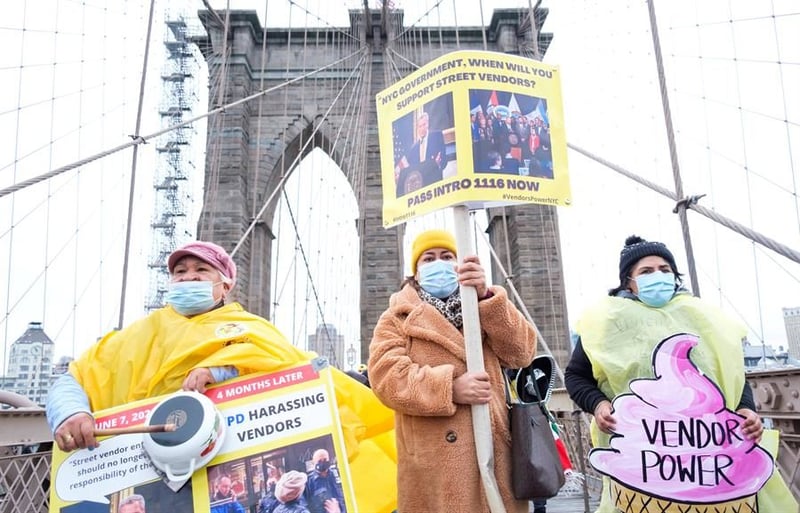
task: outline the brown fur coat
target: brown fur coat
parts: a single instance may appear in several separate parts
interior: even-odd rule
[[[489,513],[479,471],[472,427],[471,406],[453,403],[453,379],[467,371],[464,335],[432,306],[423,302],[412,285],[407,285],[391,297],[389,309],[382,314],[376,326],[370,346],[368,369],[371,386],[380,400],[395,411],[396,437],[398,456],[398,513]],[[514,499],[511,490],[511,461],[509,423],[501,367],[518,368],[529,365],[535,353],[536,341],[534,329],[508,299],[505,288],[493,286],[494,296],[478,302],[483,342],[484,365],[493,387],[493,398],[489,405],[494,452],[495,474],[507,513],[528,512],[528,502]]]

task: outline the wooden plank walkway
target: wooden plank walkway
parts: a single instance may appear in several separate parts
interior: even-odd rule
[[[594,513],[599,506],[600,489],[602,488],[600,480],[595,476],[590,476],[584,477],[584,475],[576,472],[568,477],[566,482],[557,495],[547,501],[546,509],[546,513]],[[531,503],[530,512],[533,513],[533,503]]]
[[[583,495],[559,495],[548,500],[546,508],[546,513],[592,513],[599,507],[599,497],[594,497],[590,496],[588,502],[588,508],[587,510]],[[533,512],[532,504],[530,511]]]

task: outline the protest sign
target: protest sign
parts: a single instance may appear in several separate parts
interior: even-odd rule
[[[775,465],[771,454],[743,433],[744,417],[725,407],[725,400],[719,387],[701,371],[690,358],[691,351],[703,342],[695,335],[679,333],[665,339],[655,348],[653,356],[653,378],[634,379],[630,384],[631,392],[619,395],[612,402],[617,423],[608,448],[593,448],[589,454],[589,461],[593,468],[610,478],[610,490],[617,507],[638,512],[640,505],[649,504],[661,511],[679,511],[689,513],[755,511],[756,494],[773,474]]]
[[[218,454],[204,467],[194,472],[190,481],[174,492],[143,449],[143,434],[126,434],[102,438],[99,447],[93,450],[81,450],[66,454],[54,448],[53,459],[50,513],[125,513],[123,506],[133,502],[141,503],[146,513],[205,512],[269,512],[284,501],[289,502],[292,493],[300,495],[310,511],[324,511],[324,501],[338,500],[341,512],[357,511],[337,408],[330,368],[325,360],[319,359],[310,363],[273,373],[248,375],[209,388],[206,394],[215,404],[225,424],[224,435]],[[97,428],[108,428],[144,425],[148,412],[169,395],[136,402],[95,413]],[[285,476],[297,477],[290,486]]]
[[[457,51],[438,58],[377,94],[377,101],[383,194],[383,226],[390,227],[427,213],[453,205],[464,205],[471,209],[487,207],[531,203],[551,205],[569,205],[571,201],[569,185],[559,71],[557,67],[514,55],[483,51]]]

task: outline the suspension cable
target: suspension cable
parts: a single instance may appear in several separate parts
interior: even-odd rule
[[[218,75],[219,79],[216,101],[217,105],[224,104],[227,92],[228,74],[228,59],[233,48],[228,46],[228,35],[230,31],[230,0],[226,0],[226,5],[223,29],[222,45]],[[204,201],[205,205],[215,204],[219,189],[219,182],[222,153],[220,145],[214,145],[214,153],[208,161],[208,170],[206,178],[206,187],[204,193]],[[202,218],[200,230],[200,236],[204,238],[208,229],[215,224],[216,210],[211,210],[208,215]],[[219,124],[223,120],[217,117],[214,121],[219,129]]]
[[[249,96],[235,101],[185,121],[143,136],[131,135],[132,141],[98,153],[89,157],[74,162],[30,179],[22,181],[0,190],[0,198],[45,180],[118,152],[133,146],[145,143],[149,140],[169,132],[192,124],[198,121],[226,111],[228,109],[253,100],[299,81],[307,77],[325,70],[345,61],[362,52],[361,50],[357,50],[339,60],[282,83],[266,90],[255,93]]]
[[[601,157],[575,145],[567,143],[567,147],[639,183],[677,202],[675,210],[683,208],[691,209],[770,249],[795,262],[800,264],[800,252],[797,251],[717,213],[716,211],[708,209],[696,203],[703,196],[693,196],[686,198],[678,198],[675,193],[635,174]]]
[[[438,0],[437,2],[409,26],[399,34],[392,39],[398,39],[404,35],[410,30],[416,27],[418,23],[437,7],[445,0]]]
[[[489,250],[493,260],[503,278],[503,283],[506,284],[521,311],[525,317],[534,328],[537,337],[537,341],[548,354],[553,354],[544,336],[542,335],[523,300],[516,288],[513,281],[513,276],[508,273],[486,235],[485,230],[479,230]],[[555,366],[559,379],[563,382],[564,374],[556,362]]]
[[[131,235],[133,220],[133,208],[135,196],[135,186],[138,156],[138,145],[133,147],[131,167],[131,172],[128,207],[127,213],[125,242],[123,256],[122,277],[117,327],[121,329],[124,324],[124,317],[127,287],[127,279],[130,256]],[[141,128],[142,116],[144,101],[144,96],[149,58],[151,36],[154,16],[155,0],[151,0],[146,34],[144,56],[142,66],[142,70],[134,135],[137,136]]]
[[[654,0],[647,0],[649,19],[654,51],[661,100],[668,145],[676,195],[680,198],[684,197],[683,184],[680,171],[680,167],[668,93],[666,83],[666,75],[664,69],[663,59],[654,4]],[[700,292],[696,269],[693,249],[686,210],[681,208],[678,212],[683,237],[693,294],[699,297]]]
[[[323,23],[323,25],[346,37],[358,42],[358,39],[352,35],[338,27],[332,25],[314,13],[310,11],[293,0],[288,0],[289,4],[293,6],[297,7],[306,13],[306,14],[311,16]]]
[[[298,154],[289,167],[289,171],[283,176],[273,192],[267,199],[260,210],[255,219],[253,219],[248,227],[242,235],[236,245],[230,253],[231,256],[234,256],[256,224],[258,219],[262,216],[276,195],[283,187],[286,181],[292,173],[297,163],[303,155],[303,153],[308,146],[314,139],[322,124],[317,124],[305,144],[299,149]],[[336,103],[343,90],[342,88],[339,93],[323,116],[323,119],[327,117],[333,107]],[[348,77],[348,82],[357,69],[364,61],[366,57],[360,49],[362,56],[354,69],[353,73]]]

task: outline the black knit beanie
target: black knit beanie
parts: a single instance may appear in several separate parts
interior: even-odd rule
[[[680,274],[677,269],[673,255],[667,247],[661,242],[647,241],[636,235],[632,235],[626,239],[625,244],[620,254],[619,273],[620,283],[624,283],[629,276],[632,267],[641,259],[645,257],[654,255],[664,258],[671,267],[676,276]]]

